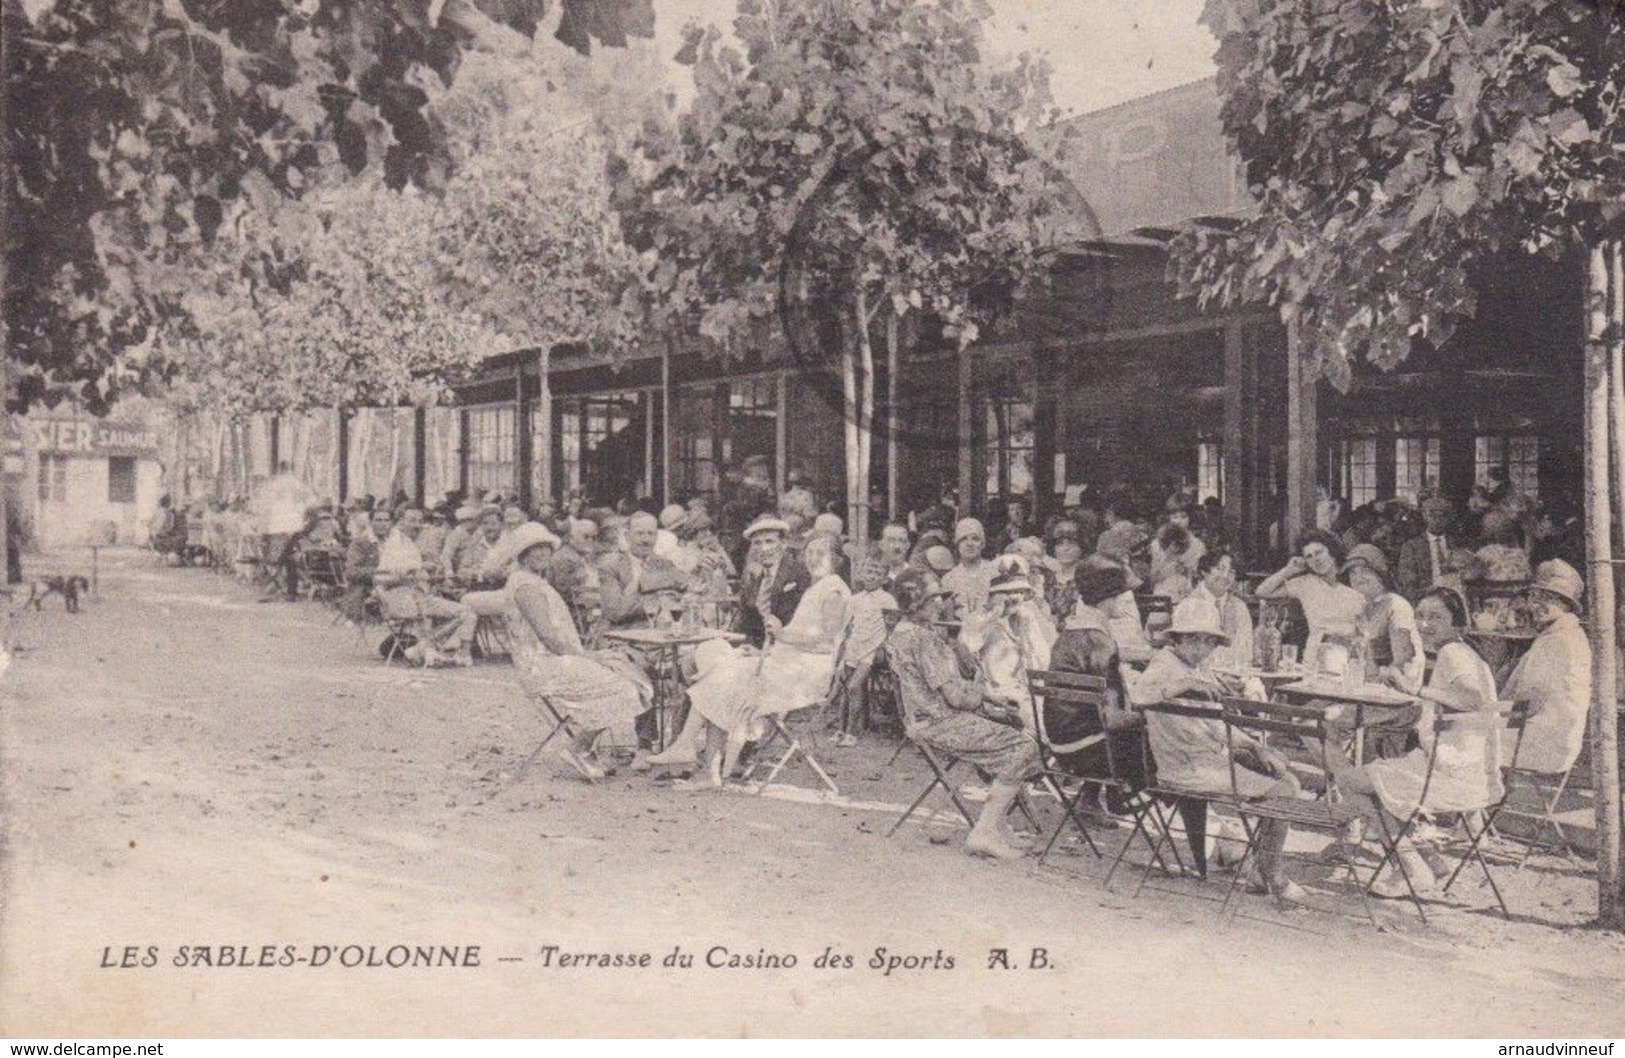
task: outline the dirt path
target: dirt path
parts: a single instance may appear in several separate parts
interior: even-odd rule
[[[1510,882],[1513,923],[1480,913],[1486,894],[1471,886],[1424,929],[1396,907],[1383,934],[1350,917],[1263,912],[1222,929],[1195,887],[1131,897],[1102,890],[1094,857],[1073,852],[1042,869],[973,861],[914,825],[888,841],[889,814],[854,807],[704,792],[626,774],[589,788],[542,761],[517,784],[509,780],[539,727],[504,665],[427,673],[387,667],[316,605],[257,605],[245,588],[203,571],[162,569],[134,553],[105,559],[101,594],[77,617],[54,610],[22,619],[19,656],[0,685],[6,842],[0,948],[0,1035],[911,1034],[1612,1036],[1625,1034],[1625,942],[1578,928],[1593,902],[1589,879],[1528,870]],[[886,772],[893,744],[878,738],[826,756],[851,800],[899,804],[924,783],[911,754]],[[569,952],[649,953],[647,969],[544,966],[547,945]],[[418,946],[479,950],[477,967],[371,967]],[[795,956],[795,969],[709,968],[718,946],[737,956]],[[267,944],[273,964],[290,945],[293,966],[176,966],[206,947],[210,961],[261,962]],[[880,947],[926,964],[885,974],[866,965]],[[854,958],[852,969],[815,966],[827,947]],[[1007,948],[1019,969],[987,969],[993,948]],[[692,969],[661,967],[677,945],[694,958]],[[1028,970],[1032,948],[1046,949],[1049,968]]]

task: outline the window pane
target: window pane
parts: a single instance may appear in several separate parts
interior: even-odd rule
[[[1375,501],[1377,497],[1377,440],[1372,438],[1355,438],[1344,443],[1344,497],[1352,509]]]

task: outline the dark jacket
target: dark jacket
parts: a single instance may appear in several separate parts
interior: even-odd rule
[[[782,623],[790,622],[803,593],[810,585],[810,573],[797,557],[787,552],[781,556],[770,592],[771,601],[768,612]],[[753,645],[761,646],[765,638],[765,615],[757,607],[761,574],[753,569],[741,580],[736,623],[736,630],[744,634]]]

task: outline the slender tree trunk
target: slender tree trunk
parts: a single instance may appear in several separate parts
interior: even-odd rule
[[[371,462],[371,451],[375,426],[375,416],[373,407],[358,409],[355,418],[356,429],[352,432],[358,435],[358,446],[357,458],[353,465],[360,477],[359,483],[352,484],[352,492],[358,495],[375,495],[374,478]],[[386,505],[389,497],[383,498]]]
[[[856,330],[856,350],[861,359],[857,373],[855,452],[850,486],[853,507],[848,526],[850,536],[855,541],[867,544],[869,517],[869,482],[872,463],[872,430],[874,391],[874,360],[870,324],[870,315],[866,293],[860,285],[856,292],[854,307],[854,323]]]
[[[226,458],[227,428],[226,420],[222,417],[218,417],[215,422],[214,440],[211,455],[211,487],[216,499],[224,499],[227,495],[224,478]]]
[[[899,462],[898,442],[899,432],[898,427],[899,355],[901,319],[896,313],[888,315],[886,334],[888,374],[886,437],[887,467],[887,520],[896,521],[899,516],[898,506]]]
[[[1618,709],[1616,616],[1612,550],[1612,520],[1609,428],[1611,413],[1625,411],[1625,406],[1610,407],[1612,349],[1618,345],[1615,284],[1619,283],[1617,245],[1609,241],[1593,248],[1590,260],[1588,311],[1588,340],[1585,353],[1585,493],[1587,513],[1587,577],[1591,596],[1590,615],[1594,697],[1591,711],[1592,761],[1597,837],[1598,923],[1612,929],[1625,928],[1625,907],[1620,890],[1620,795],[1617,738]]]
[[[841,355],[843,394],[843,418],[847,519],[848,528],[855,526],[857,518],[856,483],[858,474],[857,465],[858,441],[856,362],[855,343],[858,339],[855,334],[843,335]]]

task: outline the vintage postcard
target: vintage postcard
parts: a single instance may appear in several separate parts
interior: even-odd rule
[[[1488,1037],[1527,1043],[1625,1032],[1615,569],[1621,496],[1625,24],[1609,2],[1150,0],[280,0],[18,0],[5,6],[4,537],[8,570],[0,654],[0,1034],[20,1041],[210,1037]]]

